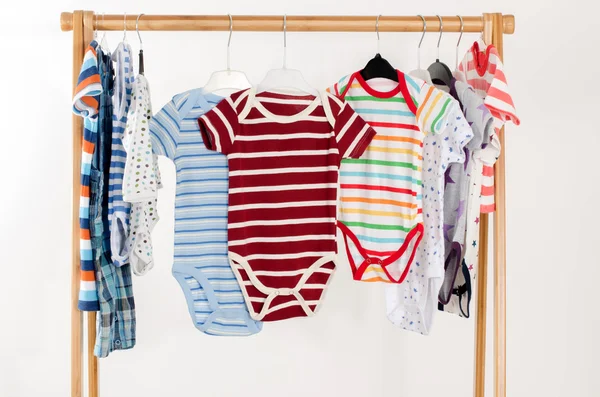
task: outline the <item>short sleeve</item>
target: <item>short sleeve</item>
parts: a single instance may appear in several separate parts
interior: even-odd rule
[[[493,72],[493,77],[485,99],[485,103],[494,118],[494,123],[496,128],[500,128],[508,121],[512,121],[515,125],[519,125],[520,121],[516,114],[515,107],[508,86],[506,77],[504,71],[504,67],[495,48],[490,55],[490,63],[495,64],[495,68],[492,67]]]
[[[365,151],[376,134],[376,131],[359,116],[351,107],[347,102],[334,98],[330,94],[329,100],[334,120],[334,130],[340,158],[359,158]]]
[[[353,75],[351,74],[343,77],[337,82],[326,89],[326,91],[335,96],[343,99],[344,95],[347,90],[348,85]]]
[[[102,91],[102,87],[99,73],[96,49],[97,42],[93,41],[89,46],[86,51],[78,79],[73,100],[73,112],[83,117],[93,117],[99,112],[99,96]]]
[[[426,83],[423,83],[419,92],[417,101],[418,105],[416,113],[416,117],[418,125],[421,131],[426,134],[431,134],[438,135],[444,128],[448,121],[449,116],[453,111],[454,108],[459,108],[458,103],[448,94]]]
[[[153,152],[158,155],[166,156],[172,160],[175,159],[179,136],[180,127],[181,123],[178,109],[182,104],[184,100],[176,97],[164,106],[150,121],[150,135]]]
[[[203,140],[207,149],[222,153],[226,155],[230,153],[237,133],[239,128],[239,120],[238,115],[231,97],[227,97],[211,110],[200,117],[198,121]]]
[[[474,135],[472,129],[458,106],[452,108],[448,116],[448,121],[443,132],[444,136],[440,138],[446,141],[445,157],[448,164],[455,163],[464,163],[465,159],[465,154],[464,147],[470,142]]]

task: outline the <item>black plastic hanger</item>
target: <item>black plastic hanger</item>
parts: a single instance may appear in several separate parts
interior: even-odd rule
[[[139,21],[140,17],[145,14],[141,14],[137,17],[136,24],[136,30],[139,40],[140,44],[139,59],[139,73],[140,75],[144,75],[144,62],[143,49],[143,45],[140,33],[139,32]]]
[[[361,76],[365,81],[374,78],[384,78],[398,82],[398,73],[396,69],[384,58],[380,55],[379,50],[376,55],[372,58],[360,72]],[[379,48],[379,29],[378,29],[380,14],[376,21],[376,29],[378,44]]]
[[[439,60],[439,48],[443,31],[443,24],[442,19],[438,14],[437,16],[440,22],[440,35],[438,40],[437,49],[437,56],[436,61],[429,66],[428,70],[431,76],[431,79],[434,85],[445,85],[449,87],[451,83],[453,76],[450,68]]]

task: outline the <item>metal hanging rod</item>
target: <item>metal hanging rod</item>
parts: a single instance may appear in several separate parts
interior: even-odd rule
[[[229,15],[145,15],[139,21],[139,31],[229,31]],[[373,32],[377,16],[287,16],[287,31],[326,32]],[[283,24],[283,16],[261,15],[252,16],[246,15],[232,16],[234,23],[233,31],[281,31]],[[418,16],[388,16],[382,15],[379,21],[379,31],[386,32],[423,32],[423,20]],[[118,31],[123,30],[125,18],[127,30],[135,31],[137,14],[128,15],[118,14],[101,16],[95,13],[94,25],[98,31]],[[463,16],[463,31],[472,33],[484,31],[484,20],[482,16]],[[461,22],[458,16],[442,16],[444,32],[461,32]],[[502,15],[502,30],[504,34],[513,34],[515,29],[515,19],[513,15]],[[73,12],[63,12],[60,19],[62,31],[71,31],[73,27]],[[440,20],[435,16],[425,16],[428,32],[438,32],[440,28]]]

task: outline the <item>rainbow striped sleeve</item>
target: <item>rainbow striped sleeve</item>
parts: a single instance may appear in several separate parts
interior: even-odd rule
[[[447,124],[448,118],[452,111],[458,104],[450,95],[426,83],[422,83],[417,96],[419,99],[417,100],[418,104],[416,115],[418,125],[421,131],[426,134],[432,134],[436,135],[442,132]]]
[[[73,101],[73,112],[84,118],[84,125],[81,158],[81,187],[79,209],[80,237],[80,257],[81,277],[78,306],[81,311],[99,311],[99,306],[95,280],[95,269],[90,237],[89,201],[91,164],[97,138],[98,125],[99,95],[102,90],[98,68],[96,51],[97,43],[92,40],[85,54]]]

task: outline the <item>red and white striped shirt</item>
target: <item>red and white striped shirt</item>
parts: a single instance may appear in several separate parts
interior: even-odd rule
[[[345,102],[326,92],[317,97],[264,92],[257,95],[253,88],[233,94],[199,119],[206,146],[227,155],[229,167],[229,197],[228,230],[230,264],[239,282],[252,318],[265,321],[272,321],[312,315],[316,311],[323,293],[335,268],[336,248],[336,221],[338,174],[341,159],[347,157],[358,158],[366,149],[375,133]]]
[[[489,153],[482,158],[484,162],[481,197],[481,213],[495,212],[494,189],[494,173],[493,166],[501,150],[498,133],[506,121],[512,121],[516,126],[520,123],[515,110],[512,98],[509,92],[503,65],[496,49],[493,45],[488,45],[484,52],[480,51],[480,46],[486,46],[482,41],[475,41],[459,65],[459,69],[465,76],[467,83],[471,85],[478,95],[484,99],[485,106],[489,109],[494,119],[495,134],[490,137],[490,141],[484,151]]]

